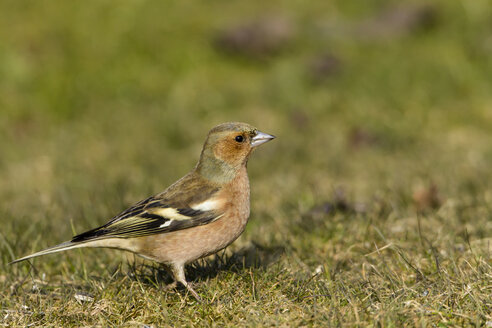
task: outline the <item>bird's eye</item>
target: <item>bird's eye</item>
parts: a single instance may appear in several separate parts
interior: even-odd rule
[[[244,139],[242,135],[239,135],[235,137],[235,141],[240,143],[243,142]]]

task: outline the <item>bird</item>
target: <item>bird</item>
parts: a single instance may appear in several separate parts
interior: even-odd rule
[[[167,288],[175,288],[179,282],[200,302],[200,297],[185,277],[185,265],[222,250],[238,238],[244,230],[250,215],[250,190],[247,165],[251,153],[259,146],[276,137],[260,131],[247,123],[230,122],[217,125],[209,131],[197,164],[192,170],[162,192],[140,201],[112,218],[104,225],[77,235],[70,240],[57,245],[12,261],[11,264],[27,260],[39,256],[82,247],[95,247],[112,248],[132,252],[146,259],[161,263],[172,274],[174,281]]]

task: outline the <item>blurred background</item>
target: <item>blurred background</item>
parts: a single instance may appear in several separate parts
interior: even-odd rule
[[[486,237],[491,232],[492,98],[492,8],[488,0],[458,1],[223,1],[93,1],[4,1],[0,2],[0,213],[4,223],[2,231],[12,250],[1,253],[4,261],[42,247],[64,240],[72,234],[70,221],[76,233],[102,223],[131,203],[162,190],[195,165],[206,133],[215,125],[227,121],[245,121],[278,138],[255,153],[249,166],[252,188],[253,212],[246,239],[256,235],[260,242],[286,239],[281,227],[289,224],[291,236],[299,232],[296,227],[318,224],[316,220],[336,208],[348,208],[358,213],[377,213],[372,220],[405,226],[405,217],[433,210],[445,215],[432,223],[437,230],[447,226],[446,211],[456,210],[456,234],[467,233],[474,238]],[[467,209],[480,204],[480,211],[468,214]],[[49,231],[49,237],[40,235],[38,231]]]
[[[5,326],[40,325],[72,326],[119,325],[142,312],[142,321],[192,326],[201,320],[211,326],[248,320],[250,326],[265,325],[310,326],[319,320],[350,323],[388,322],[387,326],[440,324],[448,319],[457,326],[490,325],[490,301],[492,206],[492,6],[490,0],[376,1],[333,0],[241,1],[28,1],[0,0],[0,275],[0,306]],[[74,251],[32,261],[36,265],[5,265],[16,257],[51,246],[103,223],[133,203],[163,190],[195,165],[208,130],[225,121],[244,121],[278,137],[254,153],[248,167],[252,190],[252,217],[243,236],[228,248],[230,266],[211,261],[187,271],[204,299],[216,299],[219,305],[183,307],[181,293],[161,293],[157,270],[140,279],[126,267],[123,252],[95,250]],[[80,290],[96,304],[74,298]],[[248,258],[251,253],[258,255],[260,266]],[[137,287],[141,281],[150,281],[148,288]]]

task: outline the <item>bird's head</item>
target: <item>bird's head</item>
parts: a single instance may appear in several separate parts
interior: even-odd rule
[[[210,130],[202,150],[201,156],[197,168],[202,175],[212,180],[228,180],[234,177],[238,169],[245,166],[252,151],[256,147],[275,138],[274,136],[262,132],[249,124],[237,122],[224,123],[217,126]]]

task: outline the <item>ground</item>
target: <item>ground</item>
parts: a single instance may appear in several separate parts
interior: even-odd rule
[[[0,216],[0,326],[318,326],[437,327],[492,326],[492,188],[492,8],[487,0],[418,2],[411,1],[317,1],[192,2],[129,1],[125,2],[33,2],[3,1],[0,5]],[[165,290],[170,278],[160,265],[114,250],[74,250],[10,266],[13,259],[58,243],[105,222],[134,202],[161,191],[194,166],[209,128],[226,121],[245,121],[278,138],[255,151],[249,163],[252,214],[245,233],[223,252],[188,266],[187,276],[204,300],[200,304],[183,289]]]

